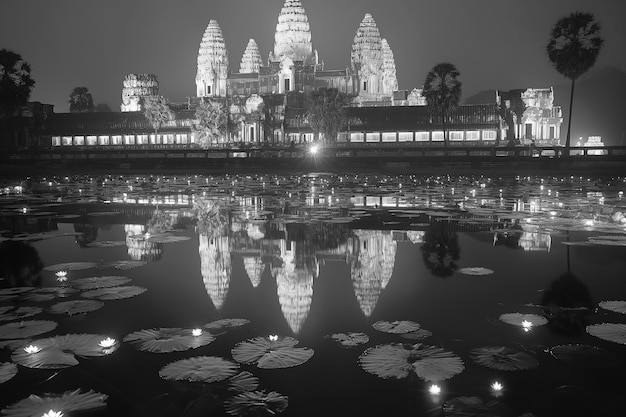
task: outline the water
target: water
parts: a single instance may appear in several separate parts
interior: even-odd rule
[[[623,272],[626,261],[626,207],[622,178],[545,177],[499,178],[383,176],[313,174],[304,176],[159,176],[5,179],[0,204],[2,285],[19,276],[15,284],[80,290],[73,293],[50,293],[48,299],[32,296],[43,290],[0,296],[6,315],[21,306],[41,307],[45,311],[22,320],[51,320],[57,322],[55,330],[17,342],[1,335],[0,362],[8,362],[26,345],[48,337],[69,334],[97,334],[117,339],[116,351],[100,356],[78,357],[78,365],[56,369],[41,369],[19,365],[17,375],[2,384],[1,409],[32,394],[60,393],[81,388],[108,395],[106,407],[88,415],[180,416],[225,415],[224,404],[237,394],[225,389],[225,382],[207,384],[164,380],[158,373],[170,363],[203,355],[233,360],[232,348],[248,339],[277,335],[280,341],[298,339],[297,347],[315,351],[312,357],[298,366],[263,370],[253,364],[239,364],[239,370],[252,372],[263,392],[275,392],[289,398],[284,416],[349,415],[463,415],[458,407],[481,407],[483,415],[584,416],[620,416],[624,387],[624,339],[614,342],[588,334],[587,326],[603,323],[625,323],[624,314],[604,308],[603,301],[626,300]],[[407,377],[383,379],[362,369],[360,362],[378,346],[405,343],[439,347],[462,361],[462,368],[445,379],[409,372]],[[195,329],[224,318],[246,319],[250,323],[219,333],[211,343],[191,349],[164,353],[141,351],[123,338],[136,331],[157,328]],[[103,307],[85,314],[59,315],[47,310],[59,302],[84,299],[80,278],[121,276],[147,291],[129,298],[103,301]],[[503,370],[482,364],[475,358],[476,349],[501,346],[531,362],[519,370]],[[377,330],[373,324],[405,320],[431,333],[419,339]],[[366,333],[369,342],[345,348],[328,336],[348,332]],[[536,322],[528,328],[502,320],[509,313],[519,313]],[[141,261],[128,270],[113,267],[116,261]],[[75,262],[94,262],[90,269],[72,269]],[[490,387],[496,380],[505,387],[500,393]],[[438,395],[428,391],[434,383],[442,389]],[[5,317],[0,326],[21,321]],[[65,282],[54,273],[67,270]],[[559,349],[571,350],[570,356],[558,355]]]

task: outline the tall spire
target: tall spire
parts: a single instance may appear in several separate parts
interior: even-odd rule
[[[395,62],[394,55],[386,39],[382,39],[383,65],[383,92],[386,94],[392,94],[393,92],[398,90],[398,85],[396,73],[396,67]]]
[[[210,20],[202,39],[199,50],[197,64],[196,84],[198,97],[215,96],[225,96],[226,92],[226,80],[228,73],[228,56],[222,31],[216,20]]]
[[[295,61],[301,61],[310,62],[314,57],[311,39],[311,32],[307,16],[300,0],[286,0],[278,18],[275,35],[274,52],[269,58],[273,60],[280,60],[284,55]]]
[[[378,75],[382,73],[383,65],[383,61],[382,42],[379,31],[371,14],[367,13],[364,17],[356,33],[352,47],[351,58],[352,64],[359,72],[359,76]]]
[[[256,42],[254,39],[250,39],[247,45],[241,61],[239,73],[258,73],[259,69],[262,64],[262,59]]]

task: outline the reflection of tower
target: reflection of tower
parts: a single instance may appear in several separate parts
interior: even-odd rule
[[[208,236],[204,234],[199,234],[199,250],[201,265],[201,272],[206,290],[216,309],[221,310],[227,295],[229,287],[231,275],[231,256],[228,236]]]
[[[242,256],[245,270],[252,284],[255,288],[259,285],[262,277],[262,275],[265,269],[265,265],[262,260],[259,251],[258,253],[250,254],[245,254]]]
[[[387,285],[392,275],[398,243],[393,240],[391,231],[373,230],[353,230],[355,237],[351,238],[352,244],[350,248],[351,274],[355,295],[363,313],[369,317],[374,309],[381,292]]]
[[[163,249],[162,244],[148,241],[144,237],[145,226],[141,225],[125,224],[124,228],[126,236],[126,243],[128,255],[134,260],[149,261],[158,260],[162,257]]]
[[[281,240],[281,252],[282,266],[271,269],[276,278],[277,290],[280,305],[284,316],[294,334],[298,334],[309,313],[313,295],[313,280],[317,275],[318,270],[312,270],[306,265],[296,265],[296,242],[292,241]]]
[[[519,240],[518,244],[526,251],[545,251],[549,252],[551,248],[551,238],[550,233],[538,232],[538,226],[526,225],[522,225],[523,232]]]

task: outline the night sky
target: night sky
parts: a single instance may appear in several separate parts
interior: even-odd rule
[[[275,28],[284,0],[2,0],[0,15],[0,48],[14,50],[30,63],[36,84],[30,100],[54,104],[57,112],[68,112],[67,98],[74,87],[85,86],[91,91],[95,103],[106,103],[115,111],[119,111],[123,77],[130,73],[145,72],[157,74],[160,84],[160,92],[172,101],[184,101],[195,93],[196,59],[201,38],[210,19],[216,19],[222,28],[229,56],[231,70],[237,70],[248,39],[255,38],[265,61],[272,48]],[[421,86],[428,70],[438,63],[446,61],[455,64],[460,71],[464,98],[486,89],[506,89],[533,87],[546,87],[567,82],[549,63],[545,50],[550,29],[559,18],[577,10],[592,12],[601,26],[605,43],[595,68],[612,67],[626,70],[626,1],[620,0],[303,0],[311,28],[313,45],[327,69],[339,69],[349,66],[351,45],[358,26],[366,13],[372,13],[382,36],[387,39],[395,55],[399,88],[409,90]],[[558,104],[567,99],[557,97]]]

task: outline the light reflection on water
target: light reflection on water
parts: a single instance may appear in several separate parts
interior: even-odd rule
[[[316,352],[306,364],[283,370],[250,370],[261,379],[261,388],[289,396],[289,406],[283,415],[380,415],[394,409],[396,414],[441,415],[441,405],[457,396],[477,396],[486,402],[496,397],[491,386],[496,380],[505,387],[496,396],[517,415],[529,412],[536,416],[612,415],[621,397],[623,362],[608,369],[565,364],[551,357],[548,349],[558,345],[581,344],[597,346],[623,356],[623,346],[587,335],[585,326],[603,322],[624,323],[623,315],[597,307],[601,300],[626,300],[622,276],[626,257],[626,211],[622,179],[552,178],[491,178],[344,176],[318,174],[306,176],[234,176],[59,178],[3,183],[0,205],[4,244],[3,265],[32,266],[38,255],[41,265],[25,276],[3,266],[2,276],[50,286],[61,285],[52,271],[40,267],[67,262],[141,261],[146,265],[122,271],[113,269],[68,271],[66,285],[78,278],[105,275],[124,275],[149,291],[132,299],[107,301],[103,309],[77,317],[42,316],[60,323],[54,334],[98,332],[122,340],[127,333],[154,327],[197,327],[219,318],[247,318],[251,325],[223,335],[206,347],[174,354],[149,354],[124,346],[108,358],[89,361],[85,375],[69,368],[53,378],[41,369],[9,381],[10,398],[2,398],[2,408],[30,394],[89,387],[110,394],[109,415],[131,407],[138,415],[179,415],[199,394],[191,388],[166,383],[157,377],[160,368],[175,360],[202,355],[230,356],[230,349],[238,342],[255,336],[275,334],[294,337]],[[360,369],[357,358],[365,349],[382,343],[422,343],[445,348],[464,359],[465,371],[436,385],[442,390],[433,398],[428,383],[414,376],[406,380],[382,380]],[[474,363],[469,351],[482,346],[507,346],[533,354],[541,364],[536,368],[522,371],[499,371]],[[372,325],[378,321],[412,320],[433,334],[421,341],[375,331]],[[342,332],[365,332],[371,340],[365,345],[343,350],[324,336]],[[548,320],[545,326],[512,326],[498,319],[504,313],[538,314]],[[206,412],[223,413],[219,400],[193,403]],[[465,275],[462,269],[479,267],[495,271],[488,275]],[[15,257],[17,243],[37,251]],[[38,302],[43,308],[56,301]]]

